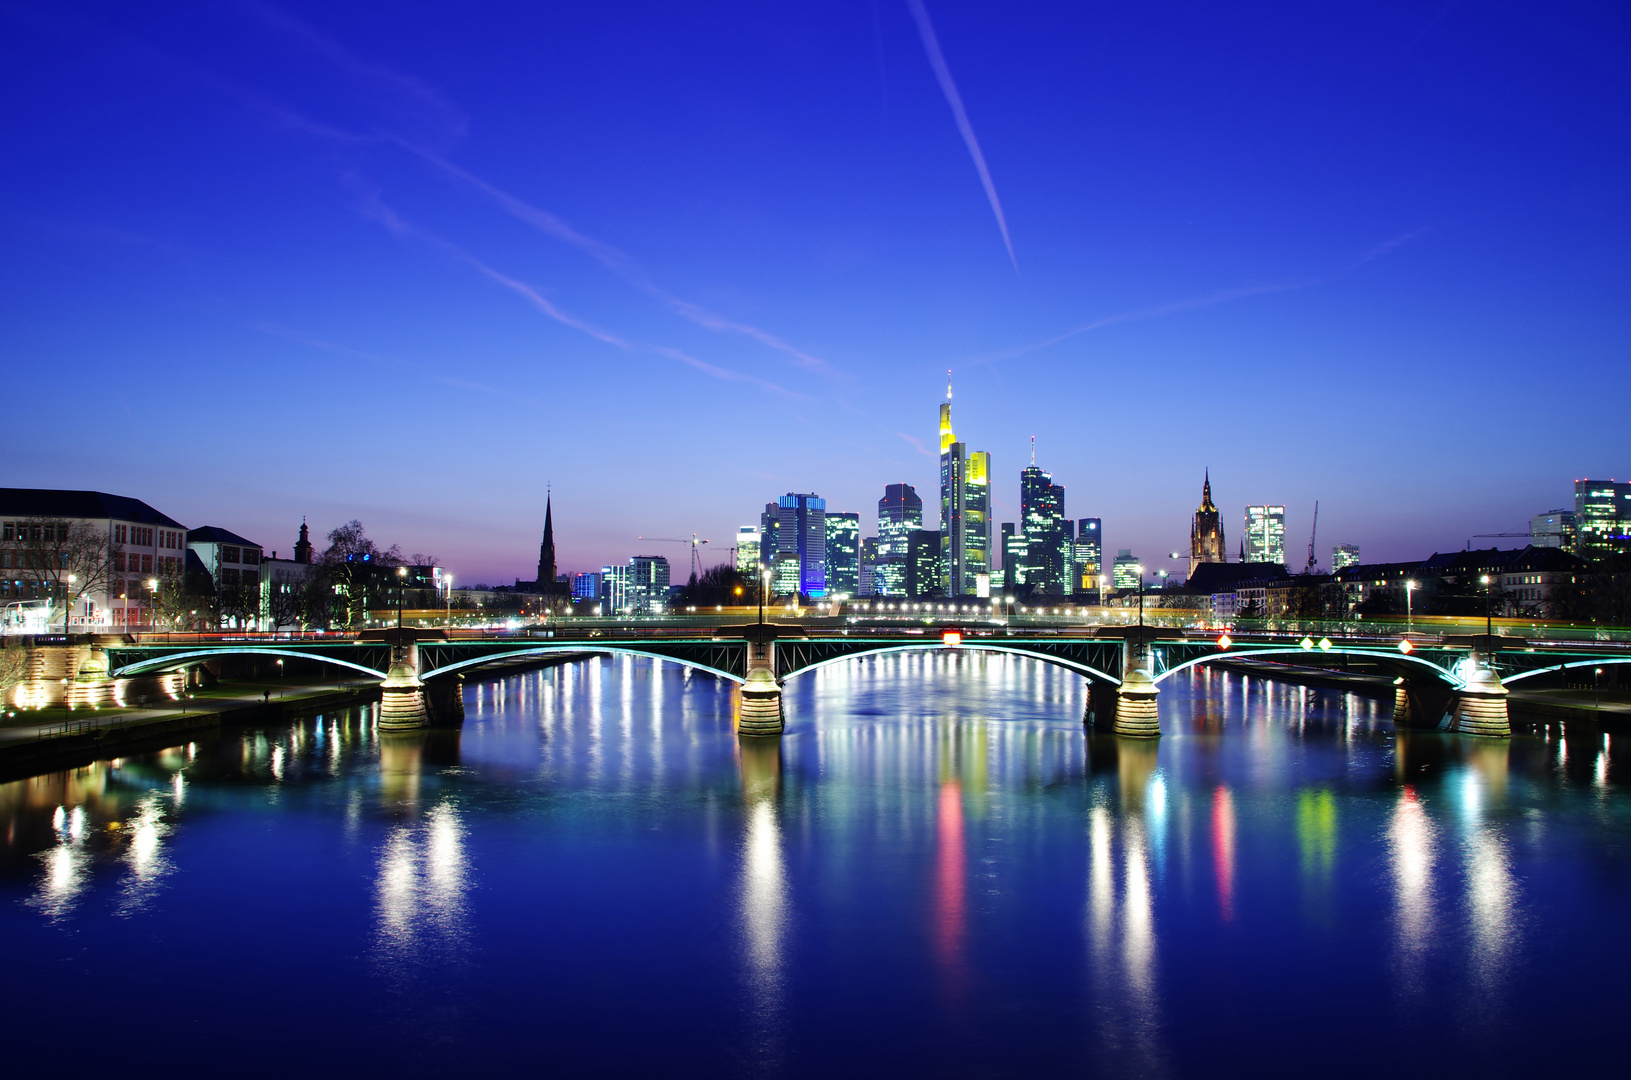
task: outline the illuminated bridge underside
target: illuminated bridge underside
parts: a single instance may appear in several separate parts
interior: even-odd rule
[[[1334,646],[1331,650],[1307,650],[1298,645],[1237,645],[1224,652],[1211,643],[1161,643],[1152,648],[1152,674],[1157,684],[1184,670],[1214,661],[1243,660],[1273,657],[1282,662],[1313,666],[1329,666],[1327,661],[1337,657],[1362,658],[1391,674],[1408,678],[1428,675],[1455,688],[1461,688],[1465,683],[1456,673],[1456,665],[1466,658],[1467,653],[1442,650],[1421,650],[1408,654],[1383,648],[1343,647]]]
[[[1066,668],[1095,679],[1118,685],[1122,668],[1122,645],[1119,641],[1075,638],[1050,638],[1036,639],[1001,638],[997,639],[965,639],[954,650],[961,652],[976,651],[1023,656]],[[954,651],[938,641],[919,639],[840,638],[787,639],[776,642],[778,675],[790,677],[864,655],[922,651]]]

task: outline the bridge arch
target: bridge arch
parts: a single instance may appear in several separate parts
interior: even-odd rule
[[[1537,668],[1514,674],[1503,679],[1501,684],[1506,685],[1534,676],[1559,672],[1566,669],[1590,667],[1601,667],[1613,664],[1624,664],[1631,663],[1631,657],[1625,658],[1608,658],[1568,662]]]
[[[1422,668],[1454,689],[1461,689],[1465,683],[1450,671],[1429,660],[1409,654],[1371,650],[1335,647],[1328,651],[1320,650],[1319,655],[1342,655],[1359,656],[1395,664]],[[1154,682],[1159,683],[1186,669],[1224,659],[1248,659],[1262,656],[1279,655],[1309,656],[1311,652],[1299,646],[1292,647],[1256,649],[1235,651],[1221,651],[1192,658],[1169,668],[1154,677]]]
[[[601,645],[590,642],[531,647],[493,653],[440,666],[420,673],[421,679],[427,681],[453,672],[518,658],[564,653],[591,655],[620,655],[639,656],[706,672],[724,680],[740,684],[745,681],[743,677],[712,666],[652,651],[624,646]]]
[[[299,657],[348,668],[384,680],[388,673],[364,665],[322,654],[279,648],[264,648],[238,646],[206,649],[145,658],[111,671],[111,677],[125,677],[171,666],[181,665],[197,659],[223,656],[262,655],[281,657]]]
[[[948,646],[940,642],[909,643],[905,644],[894,643],[867,648],[861,648],[811,663],[780,675],[784,681],[833,665],[861,657],[881,654],[926,651],[951,652],[986,652],[1016,655],[1061,667],[1096,680],[1119,686],[1121,679],[1091,666],[1046,653],[1013,646],[990,644],[983,641],[971,642],[965,641],[956,646]]]

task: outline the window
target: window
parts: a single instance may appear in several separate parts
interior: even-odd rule
[[[246,565],[258,565],[260,558],[260,553],[258,549],[248,548],[242,548],[242,555],[241,562]]]
[[[151,573],[152,569],[152,556],[145,554],[141,556],[142,568],[140,573]]]
[[[247,588],[258,588],[260,581],[259,575],[257,571],[246,570],[242,572],[242,585]]]
[[[119,552],[114,554],[113,565],[114,572],[125,572],[125,562],[126,558],[124,552]]]
[[[117,523],[114,527],[114,539],[115,543],[123,543],[127,542],[127,526]]]
[[[220,549],[220,561],[223,563],[236,563],[240,562],[240,550],[237,546],[222,545]]]
[[[17,527],[15,522],[6,521],[0,527],[0,540],[7,542],[11,542],[17,540]]]
[[[222,587],[236,587],[240,582],[241,571],[234,569],[226,568],[221,570],[221,581],[220,583]]]

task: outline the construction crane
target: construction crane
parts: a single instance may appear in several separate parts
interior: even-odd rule
[[[1316,551],[1317,523],[1319,503],[1316,499],[1306,564],[1304,574],[1313,574],[1316,569]]]
[[[1531,530],[1522,533],[1512,532],[1502,532],[1490,534],[1472,534],[1472,538],[1519,538],[1532,539],[1533,534]],[[1470,550],[1470,538],[1467,545],[1467,550]]]
[[[689,545],[691,549],[691,573],[693,581],[701,578],[702,572],[700,557],[700,547],[709,543],[708,539],[698,539],[697,533],[693,533],[690,539],[676,538],[647,537],[641,536],[637,539],[653,542],[667,542],[685,544]]]

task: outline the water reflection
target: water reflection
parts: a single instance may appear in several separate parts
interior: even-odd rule
[[[1412,994],[1421,992],[1424,961],[1434,931],[1434,893],[1435,829],[1414,787],[1407,785],[1402,790],[1394,806],[1387,832],[1389,864],[1394,889],[1393,922],[1396,966],[1400,988]]]
[[[1227,787],[1219,785],[1213,790],[1211,801],[1212,854],[1219,914],[1224,922],[1232,921],[1234,913],[1235,845],[1236,822],[1233,798]]]
[[[784,1025],[786,945],[790,903],[781,814],[781,739],[740,738],[738,758],[744,816],[738,894],[738,917],[750,1004],[752,1052],[762,1060],[779,1059]]]
[[[376,959],[403,990],[427,969],[462,960],[465,954],[469,863],[466,853],[466,829],[459,810],[450,799],[441,801],[420,819],[392,825],[383,843],[375,874]]]

